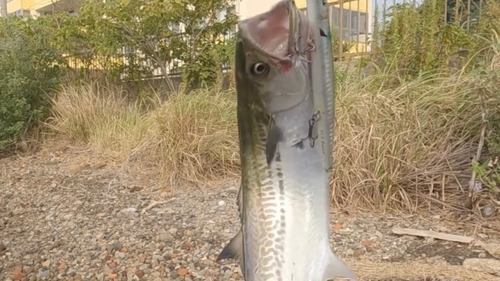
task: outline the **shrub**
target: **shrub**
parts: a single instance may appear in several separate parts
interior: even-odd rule
[[[333,161],[338,165],[331,177],[332,197],[339,206],[358,203],[375,207],[401,207],[408,210],[415,210],[430,201],[421,198],[431,196],[441,196],[441,182],[445,181],[445,199],[462,194],[456,183],[471,174],[470,155],[475,153],[481,127],[481,104],[478,98],[478,91],[486,87],[489,94],[498,92],[497,82],[485,80],[473,73],[448,75],[427,73],[410,82],[406,82],[401,78],[398,86],[390,88],[380,87],[380,82],[395,79],[383,71],[365,78],[352,75],[339,80],[336,101],[336,137]],[[174,186],[184,183],[195,183],[203,185],[210,181],[238,174],[239,161],[234,89],[227,91],[201,89],[187,95],[178,94],[161,103],[157,102],[146,111],[137,103],[128,103],[121,99],[119,93],[96,91],[90,87],[80,88],[65,88],[54,102],[55,119],[51,124],[62,134],[84,142],[92,146],[111,151],[125,159],[132,155]],[[491,101],[486,104],[489,112],[487,118],[493,117],[498,103]]]
[[[128,102],[119,88],[110,86],[106,87],[91,84],[82,86],[65,86],[53,101],[54,117],[48,125],[60,137],[65,137],[101,150],[109,152],[123,161],[131,155],[141,155],[140,161],[150,167],[156,167],[157,175],[173,184],[182,182],[197,183],[234,174],[239,162],[237,146],[237,135],[235,105],[235,98],[231,92],[208,89],[200,89],[187,95],[179,94],[162,103],[156,94],[149,95],[153,97],[146,110],[141,102]]]
[[[172,184],[180,182],[197,183],[203,184],[210,180],[220,179],[222,177],[235,174],[239,165],[238,134],[236,123],[236,97],[233,91],[216,91],[209,89],[200,89],[188,95],[178,95],[172,98],[156,111],[150,114],[154,121],[147,147],[150,160],[159,163],[164,175]]]
[[[491,0],[483,1],[482,10],[478,6],[470,7],[473,11],[470,16],[464,8],[465,0],[457,11],[452,4],[446,11],[442,1],[432,0],[424,0],[421,5],[416,6],[412,3],[406,3],[396,4],[388,8],[382,15],[375,14],[374,48],[382,54],[377,59],[377,64],[383,65],[391,71],[396,71],[403,76],[411,79],[417,76],[422,72],[439,72],[443,69],[456,64],[456,59],[465,57],[465,61],[474,58],[474,60],[468,63],[469,69],[477,62],[483,61],[481,56],[475,56],[479,52],[483,52],[487,44],[477,36],[487,37],[499,31],[498,18],[500,18],[500,4],[496,1]],[[464,64],[462,63],[456,68],[460,70]]]
[[[31,128],[47,117],[49,112],[49,98],[57,87],[58,83],[58,65],[59,57],[56,51],[50,46],[51,35],[50,31],[43,23],[33,20],[23,20],[19,18],[0,18],[0,149],[18,140],[23,132]]]
[[[475,75],[448,75],[425,73],[408,83],[400,77],[399,86],[389,88],[379,87],[380,81],[395,79],[382,72],[361,80],[354,77],[345,82],[337,92],[336,111],[336,139],[334,151],[334,161],[338,165],[331,179],[333,191],[332,199],[340,206],[359,203],[385,207],[395,206],[410,210],[414,210],[427,206],[429,196],[436,196],[440,199],[464,195],[458,186],[462,183],[461,178],[471,176],[470,157],[474,152],[478,141],[481,122],[481,105],[476,95],[481,87]],[[490,110],[495,107],[491,103]]]

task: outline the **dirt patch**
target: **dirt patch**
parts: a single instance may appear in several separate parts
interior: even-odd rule
[[[492,256],[483,249],[479,248],[471,248],[466,245],[451,242],[441,241],[434,241],[432,242],[423,244],[422,242],[415,242],[409,247],[407,251],[410,255],[416,259],[421,258],[425,258],[440,257],[444,259],[448,264],[453,265],[461,265],[465,259],[470,258],[495,258]]]

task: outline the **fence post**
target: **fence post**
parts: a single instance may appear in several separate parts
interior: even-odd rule
[[[338,61],[341,61],[343,56],[343,4],[344,4],[343,0],[339,0],[339,37],[338,56]]]
[[[7,0],[0,0],[0,6],[1,12],[1,16],[4,17],[4,18],[8,16],[7,9]]]

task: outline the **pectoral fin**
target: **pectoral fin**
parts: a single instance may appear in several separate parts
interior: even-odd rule
[[[277,127],[274,121],[271,116],[269,123],[266,142],[266,156],[267,164],[269,165],[274,159],[276,155],[278,143],[280,142],[282,138],[282,134],[281,130]]]
[[[327,281],[325,280],[330,280],[341,277],[342,278],[348,278],[352,281],[356,281],[357,279],[356,277],[349,267],[337,257],[332,253],[330,252],[328,263],[325,269],[322,280]]]
[[[324,37],[328,37],[328,36],[324,30],[320,28],[320,36]]]

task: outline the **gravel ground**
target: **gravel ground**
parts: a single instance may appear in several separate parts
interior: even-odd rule
[[[243,280],[235,261],[216,262],[215,258],[224,245],[236,232],[238,225],[236,202],[237,188],[233,181],[212,189],[171,189],[164,186],[156,186],[152,178],[143,173],[127,172],[91,151],[65,147],[57,149],[45,150],[26,156],[13,156],[0,159],[0,280],[150,280],[154,281],[173,280]],[[498,252],[456,243],[396,235],[391,234],[392,227],[408,227],[475,236],[492,245],[500,245],[499,220],[476,225],[447,222],[438,216],[380,215],[375,214],[355,215],[335,210],[332,214],[332,245],[336,253],[349,264],[362,280],[435,280],[488,280],[500,280],[495,268],[471,268],[463,265],[466,259],[479,258],[482,264],[499,262]]]

